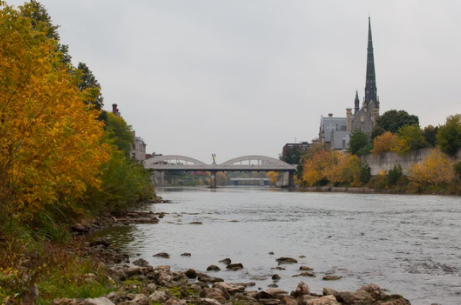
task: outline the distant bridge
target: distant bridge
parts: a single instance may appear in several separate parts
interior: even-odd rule
[[[190,157],[178,155],[168,155],[164,156],[157,156],[144,161],[144,167],[148,169],[153,169],[160,172],[167,171],[207,171],[211,172],[211,188],[216,188],[216,173],[219,171],[279,171],[288,173],[288,186],[293,186],[293,176],[296,170],[296,165],[291,165],[277,159],[265,156],[255,155],[244,156],[232,159],[220,164],[208,164]]]

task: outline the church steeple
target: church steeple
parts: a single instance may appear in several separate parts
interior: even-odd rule
[[[371,24],[370,18],[369,16],[368,35],[367,61],[366,79],[365,94],[365,101],[368,106],[371,101],[378,103],[377,96],[376,76],[375,71],[374,57]]]
[[[356,90],[355,102],[354,115],[359,112],[360,108],[360,101],[358,95],[358,91]]]

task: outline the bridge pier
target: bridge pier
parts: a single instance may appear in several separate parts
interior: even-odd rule
[[[288,188],[289,187],[294,187],[294,176],[295,172],[290,171],[289,174]]]
[[[210,171],[211,175],[210,184],[210,188],[216,188],[216,176],[217,172],[215,171]]]

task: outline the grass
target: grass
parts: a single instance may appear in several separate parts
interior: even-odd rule
[[[56,230],[47,227],[46,233],[29,230],[18,225],[14,226],[8,223],[9,228],[2,228],[3,235],[0,241],[0,304],[9,302],[13,304],[20,304],[25,295],[29,293],[34,286],[38,287],[39,295],[35,304],[48,304],[55,298],[95,298],[115,290],[117,285],[109,279],[105,266],[92,258],[84,257],[79,249],[82,249],[82,242],[74,239],[69,239],[59,243],[50,240],[58,236],[49,233]],[[89,272],[94,274],[91,280],[88,276]]]

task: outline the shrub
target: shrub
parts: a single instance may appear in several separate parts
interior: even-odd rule
[[[367,134],[366,134],[358,128],[356,128],[350,133],[349,148],[349,152],[352,154],[357,154],[357,152],[367,145],[369,142]]]
[[[400,178],[401,178],[403,174],[402,171],[402,167],[399,165],[401,164],[395,164],[392,169],[388,171],[386,178],[388,187],[389,186],[395,186],[398,182]]]
[[[407,153],[412,150],[416,150],[418,149],[430,147],[430,144],[426,142],[425,138],[421,130],[418,126],[414,125],[407,125],[399,129],[399,137],[397,145],[396,144],[395,150],[398,154],[403,155]]]
[[[444,154],[438,149],[433,149],[430,155],[425,159],[421,163],[413,164],[408,170],[409,175],[414,182],[424,185],[439,185],[452,183],[452,182],[455,177],[455,169],[451,160]]]
[[[360,174],[360,179],[362,183],[367,183],[370,181],[371,177],[371,169],[368,163],[364,162],[361,163]]]

